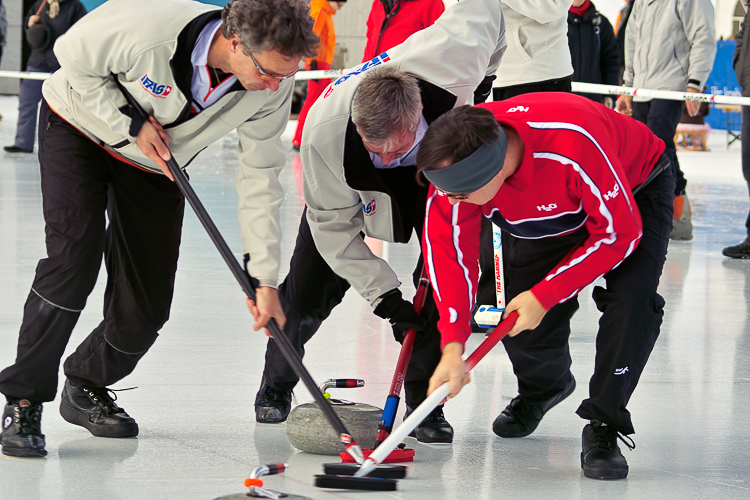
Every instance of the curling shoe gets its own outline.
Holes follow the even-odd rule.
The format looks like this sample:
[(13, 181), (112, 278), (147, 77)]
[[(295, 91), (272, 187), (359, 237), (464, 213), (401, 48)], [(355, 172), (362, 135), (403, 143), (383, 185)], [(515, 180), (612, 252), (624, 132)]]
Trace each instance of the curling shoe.
[(7, 456), (15, 457), (36, 458), (44, 457), (48, 454), (45, 448), (45, 438), (41, 431), (41, 425), (42, 403), (32, 403), (27, 400), (23, 399), (9, 402), (5, 405), (2, 420), (2, 433), (0, 433), (0, 441), (2, 445), (2, 453)]
[(630, 437), (624, 436), (606, 424), (593, 419), (590, 423), (583, 428), (582, 439), (581, 465), (585, 477), (593, 479), (605, 480), (610, 479), (623, 479), (627, 477), (629, 469), (626, 459), (622, 454), (617, 443), (618, 438), (631, 450), (635, 448), (635, 443)]
[[(454, 435), (454, 431), (452, 427), (445, 419), (442, 404), (436, 408), (408, 435), (414, 437), (421, 443), (444, 444), (448, 444), (452, 443)], [(404, 418), (405, 419), (412, 413), (413, 409), (408, 406)]]
[(691, 210), (688, 198), (685, 191), (682, 191), (681, 194), (675, 197), (673, 203), (674, 208), (673, 225), (670, 237), (673, 240), (684, 241), (692, 239), (693, 226), (691, 220)]
[(261, 390), (257, 393), (255, 403), (256, 421), (260, 423), (281, 423), (286, 421), (291, 409), (292, 395), (292, 391), (277, 391), (264, 381)]
[(492, 427), (495, 434), (505, 438), (525, 437), (531, 434), (538, 426), (542, 418), (549, 410), (569, 396), (577, 386), (572, 374), (569, 383), (563, 390), (546, 401), (538, 402), (531, 402), (520, 395), (514, 398), (495, 420)]
[(750, 235), (744, 241), (737, 245), (724, 248), (721, 253), (725, 256), (737, 259), (746, 259), (750, 258)]
[(73, 385), (67, 378), (61, 396), (60, 413), (67, 422), (84, 427), (96, 437), (121, 438), (138, 436), (139, 428), (135, 420), (116, 404), (114, 392), (106, 388), (80, 387)]

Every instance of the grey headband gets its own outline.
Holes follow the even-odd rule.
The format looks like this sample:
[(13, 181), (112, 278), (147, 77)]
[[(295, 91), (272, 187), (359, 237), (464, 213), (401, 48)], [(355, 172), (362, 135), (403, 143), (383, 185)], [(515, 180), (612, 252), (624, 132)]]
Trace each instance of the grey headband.
[(449, 193), (460, 194), (468, 194), (478, 190), (491, 181), (502, 169), (506, 153), (508, 138), (507, 134), (502, 127), (498, 127), (499, 138), (488, 145), (484, 143), (475, 151), (467, 157), (446, 167), (434, 170), (423, 170), (425, 177), (434, 185), (441, 190)]

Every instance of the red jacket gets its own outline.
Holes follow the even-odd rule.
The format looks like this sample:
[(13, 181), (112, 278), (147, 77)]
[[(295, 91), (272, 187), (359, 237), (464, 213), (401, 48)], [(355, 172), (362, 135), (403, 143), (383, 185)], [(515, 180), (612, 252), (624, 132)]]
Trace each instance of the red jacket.
[(385, 25), (386, 14), (383, 2), (387, 0), (374, 0), (367, 21), (367, 42), (362, 62), (368, 61), (383, 52), (403, 42), (412, 34), (431, 25), (438, 19), (445, 9), (442, 0), (396, 0), (389, 19)]
[(470, 317), (478, 278), (479, 238), (481, 216), (486, 216), (502, 229), (520, 238), (537, 239), (569, 234), (584, 226), (589, 236), (531, 291), (545, 309), (574, 297), (580, 290), (618, 265), (637, 247), (642, 234), (642, 221), (631, 191), (645, 180), (666, 147), (645, 125), (582, 97), (566, 93), (536, 93), (481, 105), (492, 111), (499, 122), (518, 131), (525, 146), (523, 162), (517, 171), (505, 181), (492, 201), (480, 206), (463, 202), (451, 207), (447, 197), (430, 186), (423, 239), (423, 248), (440, 316), (438, 326), (442, 336), (442, 345), (454, 341), (464, 343), (470, 334)]

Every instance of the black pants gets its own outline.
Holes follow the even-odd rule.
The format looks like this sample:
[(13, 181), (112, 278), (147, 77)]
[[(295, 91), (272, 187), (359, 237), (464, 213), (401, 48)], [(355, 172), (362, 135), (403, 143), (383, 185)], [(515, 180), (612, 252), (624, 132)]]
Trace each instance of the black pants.
[[(658, 336), (663, 315), (664, 299), (656, 292), (666, 255), (672, 221), (673, 181), (671, 170), (667, 169), (647, 185), (635, 197), (643, 222), (643, 236), (638, 246), (622, 264), (605, 275), (606, 288), (595, 286), (592, 296), (601, 314), (596, 341), (595, 369), (589, 384), (589, 398), (583, 401), (577, 412), (583, 419), (599, 419), (626, 435), (634, 432), (627, 405)], [(570, 334), (570, 319), (578, 308), (577, 297), (550, 308), (537, 328), (503, 340), (518, 379), (519, 393), (533, 401), (544, 400), (561, 391), (572, 376), (570, 369), (571, 361), (568, 342)], [(588, 236), (583, 228), (572, 235), (534, 240), (519, 239), (504, 233), (503, 250), (508, 300), (536, 285), (577, 245)]]
[(55, 399), (60, 360), (75, 325), (95, 284), (103, 255), (108, 273), (102, 322), (64, 363), (64, 374), (76, 385), (103, 387), (113, 384), (128, 375), (157, 338), (159, 330), (168, 318), (173, 291), (184, 208), (184, 199), (176, 185), (163, 176), (143, 171), (117, 160), (55, 114), (43, 100), (39, 123), (39, 149), (47, 254), (38, 264), (34, 281), (25, 305), (15, 364), (0, 372), (0, 391), (7, 396), (45, 402)]
[[(750, 107), (743, 105), (741, 113), (741, 137), (744, 139), (741, 141), (742, 147), (742, 164), (743, 174), (750, 192)], [(750, 235), (750, 213), (749, 213), (745, 224), (748, 237)]]
[[(478, 282), (476, 300), (476, 305), (496, 305), (496, 300), (493, 244), (492, 237), (492, 224), (489, 219), (483, 218), (480, 233), (480, 265), (481, 273)], [(571, 92), (572, 86), (572, 76), (556, 80), (493, 89), (493, 100), (498, 101), (529, 93), (540, 92)]]
[(685, 190), (687, 182), (679, 166), (674, 139), (677, 126), (682, 115), (683, 101), (675, 101), (655, 99), (645, 102), (633, 102), (633, 118), (643, 123), (660, 139), (666, 144), (665, 152), (672, 165), (672, 170), (675, 181), (675, 196), (679, 195)]
[[(312, 238), (305, 211), (302, 217), (288, 275), (278, 288), (279, 295), (286, 317), (285, 332), (300, 355), (304, 355), (304, 346), (317, 331), (322, 323), (342, 300), (350, 286), (348, 282), (334, 273), (319, 253)], [(438, 314), (432, 293), (428, 293), (421, 315), (428, 320), (428, 327), (417, 336), (405, 377), (404, 386), (407, 405), (413, 408), (419, 405), (426, 397), (429, 380), (441, 357), (440, 334), (437, 328)], [(299, 379), (281, 353), (274, 341), (269, 340), (267, 347), (264, 374), (264, 382), (279, 391), (292, 390)], [(422, 267), (421, 255), (414, 273), (414, 283), (416, 287)], [(421, 235), (421, 225), (414, 224), (417, 233)]]

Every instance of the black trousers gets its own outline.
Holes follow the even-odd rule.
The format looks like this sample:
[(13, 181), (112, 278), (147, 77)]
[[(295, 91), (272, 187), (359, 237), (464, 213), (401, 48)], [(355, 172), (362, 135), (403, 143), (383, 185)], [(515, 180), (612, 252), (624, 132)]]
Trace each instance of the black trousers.
[(102, 322), (64, 363), (64, 374), (76, 385), (103, 387), (113, 384), (132, 372), (139, 360), (156, 340), (159, 330), (168, 319), (173, 292), (184, 208), (184, 199), (177, 186), (164, 176), (143, 171), (117, 160), (55, 114), (43, 100), (39, 123), (39, 153), (47, 254), (38, 264), (33, 284), (25, 305), (15, 363), (0, 373), (0, 391), (7, 396), (39, 402), (53, 401), (56, 394), (60, 361), (73, 329), (96, 282), (103, 254), (108, 274)]
[[(742, 150), (742, 163), (743, 175), (748, 187), (750, 193), (750, 107), (743, 105), (741, 113), (741, 137), (746, 139), (741, 142)], [(749, 211), (745, 225), (747, 234), (750, 238), (750, 213)]]
[[(626, 406), (635, 388), (658, 336), (663, 315), (664, 299), (656, 292), (665, 260), (671, 227), (674, 180), (671, 171), (667, 169), (641, 190), (635, 197), (643, 222), (643, 236), (637, 248), (620, 265), (605, 275), (606, 287), (595, 286), (592, 296), (601, 314), (596, 341), (595, 371), (589, 383), (589, 397), (581, 403), (576, 413), (584, 419), (596, 419), (607, 423), (623, 434), (632, 434), (634, 429)], [(568, 341), (570, 334), (570, 319), (579, 307), (577, 297), (550, 308), (537, 328), (503, 340), (518, 380), (519, 394), (533, 401), (542, 401), (561, 391), (572, 376), (570, 370), (571, 360)], [(588, 236), (584, 229), (570, 235), (536, 240), (523, 240), (503, 232), (503, 253), (508, 300), (536, 285), (577, 245)]]
[(685, 190), (687, 182), (681, 169), (678, 161), (674, 139), (677, 126), (682, 115), (683, 105), (682, 101), (675, 101), (654, 99), (646, 102), (632, 102), (633, 118), (643, 123), (660, 139), (664, 142), (666, 147), (665, 152), (672, 165), (672, 170), (675, 181), (675, 197)]
[[(333, 272), (318, 251), (312, 237), (305, 210), (302, 217), (288, 275), (278, 288), (279, 295), (286, 317), (285, 332), (300, 355), (304, 356), (304, 346), (317, 331), (322, 323), (342, 300), (350, 286), (348, 282)], [(425, 398), (429, 380), (441, 358), (440, 335), (436, 325), (439, 317), (432, 293), (428, 293), (421, 315), (427, 320), (429, 326), (423, 331), (418, 333), (404, 380), (405, 397), (407, 405), (415, 409)], [(292, 390), (299, 379), (281, 353), (274, 341), (269, 340), (266, 353), (264, 373), (264, 382), (279, 391)], [(422, 268), (421, 255), (413, 275), (415, 287)], [(416, 224), (417, 233), (421, 236), (422, 225)]]
[[(496, 305), (494, 262), (494, 256), (492, 236), (492, 224), (489, 220), (483, 217), (480, 234), (480, 265), (481, 273), (478, 282), (476, 300), (476, 305)], [(493, 89), (493, 101), (500, 101), (528, 93), (541, 92), (571, 92), (572, 88), (572, 76), (560, 79)]]

